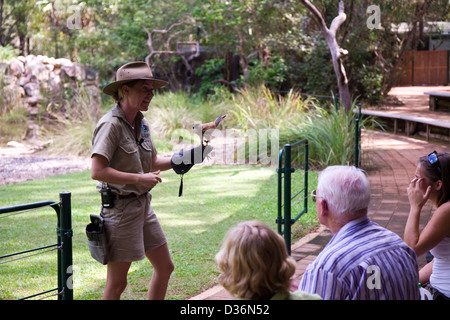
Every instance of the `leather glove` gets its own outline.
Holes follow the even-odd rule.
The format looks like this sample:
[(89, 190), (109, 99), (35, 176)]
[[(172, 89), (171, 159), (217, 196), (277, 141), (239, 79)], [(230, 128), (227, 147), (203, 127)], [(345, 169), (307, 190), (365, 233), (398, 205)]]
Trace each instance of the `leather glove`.
[(196, 164), (202, 163), (204, 160), (213, 149), (211, 146), (200, 145), (200, 146), (191, 149), (186, 151), (182, 150), (177, 153), (173, 154), (171, 161), (171, 165), (173, 170), (178, 174), (182, 174), (186, 173)]
[(181, 179), (179, 189), (179, 197), (183, 196), (182, 195), (183, 189), (183, 175), (189, 171), (193, 166), (194, 164), (198, 164), (203, 162), (203, 161), (213, 149), (211, 146), (206, 146), (202, 144), (199, 146), (186, 151), (181, 150), (177, 153), (173, 154), (171, 161), (171, 165), (173, 169), (177, 174), (181, 174)]

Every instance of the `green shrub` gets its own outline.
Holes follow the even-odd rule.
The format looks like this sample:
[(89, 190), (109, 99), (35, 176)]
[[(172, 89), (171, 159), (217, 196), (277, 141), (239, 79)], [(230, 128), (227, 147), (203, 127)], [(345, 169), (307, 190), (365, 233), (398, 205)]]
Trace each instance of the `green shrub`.
[(286, 62), (284, 58), (279, 56), (271, 56), (267, 64), (264, 64), (257, 60), (249, 67), (248, 77), (247, 81), (247, 85), (251, 87), (257, 87), (261, 85), (264, 85), (273, 90), (279, 90), (283, 84), (287, 79), (289, 75), (289, 69)]
[(205, 61), (202, 65), (195, 70), (195, 74), (200, 77), (201, 81), (201, 85), (197, 94), (201, 97), (206, 97), (214, 92), (215, 88), (218, 88), (222, 86), (220, 83), (212, 83), (213, 80), (219, 79), (223, 77), (223, 70), (225, 61), (221, 58), (210, 59)]

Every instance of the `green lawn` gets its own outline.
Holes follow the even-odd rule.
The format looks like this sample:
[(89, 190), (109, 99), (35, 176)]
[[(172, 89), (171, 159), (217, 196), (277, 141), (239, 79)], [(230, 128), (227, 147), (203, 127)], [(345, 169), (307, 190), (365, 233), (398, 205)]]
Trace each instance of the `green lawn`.
[[(166, 234), (175, 269), (169, 284), (167, 299), (185, 299), (213, 285), (219, 273), (213, 258), (220, 246), (226, 231), (240, 221), (256, 219), (264, 222), (276, 230), (277, 182), (275, 168), (250, 166), (195, 166), (184, 178), (184, 190), (182, 198), (178, 196), (179, 177), (171, 171), (160, 173), (163, 180), (152, 192), (153, 197), (152, 204)], [(70, 191), (72, 195), (72, 204), (74, 280), (74, 299), (84, 300), (101, 299), (106, 277), (106, 267), (93, 260), (90, 256), (84, 231), (90, 213), (98, 214), (100, 210), (100, 198), (95, 189), (95, 182), (91, 180), (88, 172), (49, 177), (45, 179), (0, 187), (0, 207), (44, 200), (59, 200), (59, 191)], [(0, 299), (15, 299), (56, 287), (56, 253), (54, 251), (26, 259), (0, 265)], [(56, 219), (54, 211), (49, 207), (0, 219), (0, 255), (56, 243)], [(131, 264), (128, 280), (128, 286), (122, 299), (145, 299), (148, 284), (153, 269), (147, 259)], [(318, 224), (314, 205), (309, 202), (309, 213), (303, 216), (293, 227), (293, 242)], [(293, 176), (293, 191), (302, 187), (304, 174), (298, 170)], [(316, 187), (317, 173), (309, 171), (309, 191)], [(293, 211), (299, 210), (300, 204), (294, 204)]]

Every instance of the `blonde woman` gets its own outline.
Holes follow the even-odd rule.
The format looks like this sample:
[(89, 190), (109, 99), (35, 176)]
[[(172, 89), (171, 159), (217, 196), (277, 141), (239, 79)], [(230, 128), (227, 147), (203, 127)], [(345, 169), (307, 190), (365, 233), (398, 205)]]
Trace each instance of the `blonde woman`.
[(216, 256), (216, 260), (222, 273), (219, 277), (219, 283), (232, 295), (240, 299), (259, 300), (313, 300), (322, 299), (317, 295), (312, 295), (298, 291), (294, 293), (289, 291), (291, 278), (295, 271), (295, 262), (287, 253), (283, 238), (263, 223), (256, 221), (241, 222), (235, 227), (229, 230), (225, 238), (221, 249)]
[[(148, 111), (155, 90), (168, 84), (166, 81), (155, 79), (150, 68), (145, 62), (138, 61), (127, 63), (116, 71), (116, 80), (103, 88), (103, 92), (113, 97), (116, 103), (112, 109), (99, 120), (93, 134), (91, 177), (98, 181), (97, 189), (102, 195), (101, 215), (104, 221), (108, 246), (107, 279), (103, 296), (105, 300), (119, 299), (126, 287), (128, 272), (132, 262), (148, 258), (154, 269), (149, 285), (148, 298), (160, 300), (165, 298), (169, 279), (174, 268), (168, 247), (166, 237), (151, 204), (152, 198), (150, 191), (162, 181), (159, 172), (173, 168), (176, 173), (186, 173), (196, 162), (185, 163), (184, 158), (190, 159), (194, 150), (176, 153), (172, 158), (159, 156), (151, 136), (148, 122), (142, 113)], [(203, 159), (207, 155), (203, 153)]]

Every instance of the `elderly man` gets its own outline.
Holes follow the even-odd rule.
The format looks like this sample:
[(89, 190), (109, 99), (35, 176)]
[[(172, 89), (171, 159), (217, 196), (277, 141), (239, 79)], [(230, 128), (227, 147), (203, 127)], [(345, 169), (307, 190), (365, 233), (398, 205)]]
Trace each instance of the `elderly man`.
[(299, 286), (299, 290), (319, 295), (324, 299), (348, 299), (352, 300), (367, 299), (419, 299), (418, 276), (418, 266), (416, 256), (413, 250), (407, 246), (399, 236), (371, 221), (367, 216), (370, 199), (370, 185), (365, 172), (352, 166), (330, 166), (320, 173), (316, 192), (313, 191), (313, 199), (316, 203), (318, 220), (332, 231), (333, 237), (314, 262), (309, 265), (305, 272)]

